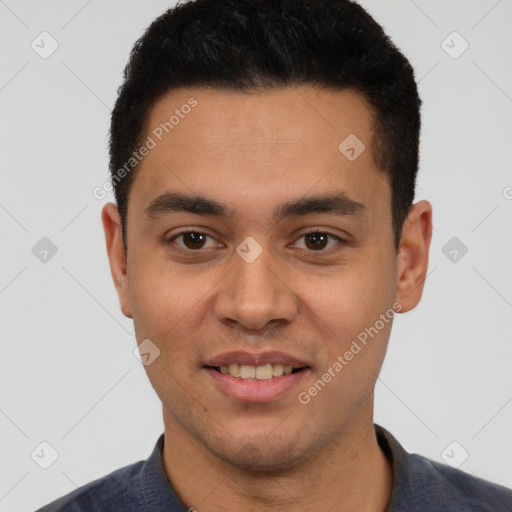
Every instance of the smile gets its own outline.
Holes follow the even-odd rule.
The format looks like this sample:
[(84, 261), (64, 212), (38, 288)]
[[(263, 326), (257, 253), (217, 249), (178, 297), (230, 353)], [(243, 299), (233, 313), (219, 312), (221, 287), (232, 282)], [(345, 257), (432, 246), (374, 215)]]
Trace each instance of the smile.
[(268, 380), (290, 374), (300, 371), (305, 368), (295, 368), (290, 365), (274, 364), (267, 364), (258, 366), (246, 365), (235, 363), (230, 363), (232, 364), (213, 367), (214, 369), (224, 375), (229, 375), (234, 378), (245, 379)]

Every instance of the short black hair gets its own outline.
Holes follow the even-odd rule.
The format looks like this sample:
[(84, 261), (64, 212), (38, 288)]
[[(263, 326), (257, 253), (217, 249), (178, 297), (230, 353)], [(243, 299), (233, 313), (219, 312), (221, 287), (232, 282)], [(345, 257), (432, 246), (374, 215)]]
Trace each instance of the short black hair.
[(174, 89), (191, 86), (203, 86), (245, 93), (303, 85), (356, 90), (363, 95), (374, 111), (373, 157), (380, 169), (388, 175), (392, 198), (392, 221), (396, 251), (400, 243), (402, 226), (414, 199), (419, 156), (420, 118), (421, 101), (419, 97), (412, 67), (381, 27), (360, 5), (350, 0), (192, 0), (177, 4), (155, 20), (133, 47), (111, 117), (110, 146), (110, 174), (122, 223), (124, 247), (126, 251), (126, 222), (129, 193), (137, 165), (132, 156), (141, 143), (150, 109), (164, 94)]

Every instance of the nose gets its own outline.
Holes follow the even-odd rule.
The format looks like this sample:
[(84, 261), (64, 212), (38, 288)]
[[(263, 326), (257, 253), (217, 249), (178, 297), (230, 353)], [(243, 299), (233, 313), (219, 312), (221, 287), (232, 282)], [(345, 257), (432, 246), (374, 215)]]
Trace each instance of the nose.
[(289, 323), (295, 318), (298, 312), (299, 302), (289, 283), (287, 283), (287, 277), (264, 251), (256, 260), (249, 263), (237, 254), (233, 255), (232, 269), (222, 281), (222, 287), (219, 289), (215, 304), (215, 313), (219, 322), (232, 327), (244, 328), (242, 330), (262, 331), (268, 328)]

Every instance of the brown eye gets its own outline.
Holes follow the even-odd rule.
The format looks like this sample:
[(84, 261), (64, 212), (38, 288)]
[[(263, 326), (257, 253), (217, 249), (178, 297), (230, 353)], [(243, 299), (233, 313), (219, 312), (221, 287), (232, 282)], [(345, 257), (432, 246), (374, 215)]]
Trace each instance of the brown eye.
[(206, 240), (206, 235), (200, 233), (192, 232), (182, 234), (183, 238), (183, 242), (185, 246), (189, 249), (198, 249), (202, 248)]
[(328, 242), (329, 236), (325, 233), (319, 232), (309, 233), (309, 234), (305, 235), (306, 245), (308, 249), (315, 250), (319, 250), (324, 249)]
[(198, 251), (204, 248), (219, 246), (212, 237), (204, 233), (191, 231), (185, 231), (175, 235), (164, 241), (165, 246), (170, 246), (175, 245), (184, 250), (193, 251)]
[(330, 249), (343, 245), (345, 241), (336, 235), (326, 232), (316, 230), (303, 234), (294, 245), (296, 247), (311, 252), (326, 252)]

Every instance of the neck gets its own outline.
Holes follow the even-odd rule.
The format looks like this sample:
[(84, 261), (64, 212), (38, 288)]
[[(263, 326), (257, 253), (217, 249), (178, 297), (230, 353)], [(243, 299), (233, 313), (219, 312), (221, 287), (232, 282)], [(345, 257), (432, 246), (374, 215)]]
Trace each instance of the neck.
[(177, 423), (164, 413), (165, 437), (163, 458), (165, 471), (174, 489), (186, 505), (200, 512), (212, 512), (228, 508), (232, 510), (271, 511), (337, 510), (343, 512), (362, 510), (369, 512), (383, 512), (389, 499), (392, 485), (392, 473), (390, 465), (378, 444), (373, 427), (373, 400), (371, 400), (333, 441), (317, 450), (300, 465), (277, 471), (266, 472), (246, 470), (224, 462), (210, 452), (204, 445), (193, 438)]

